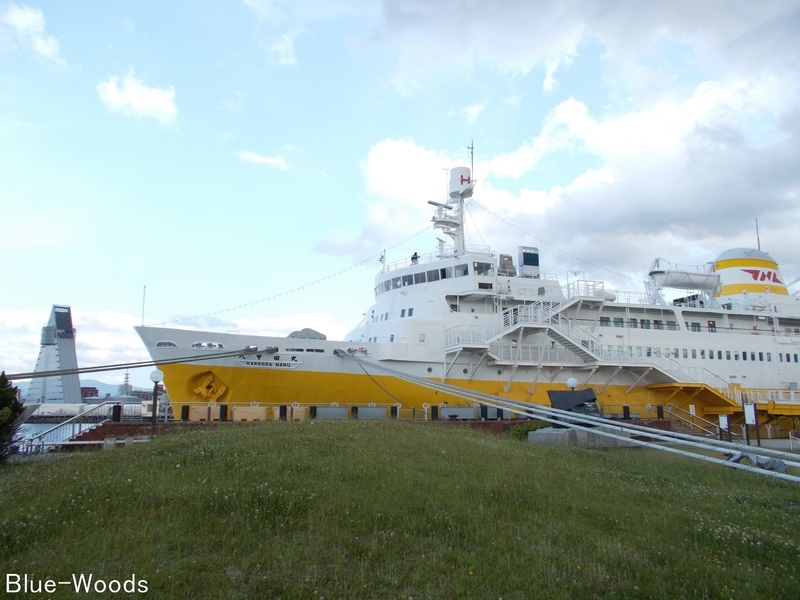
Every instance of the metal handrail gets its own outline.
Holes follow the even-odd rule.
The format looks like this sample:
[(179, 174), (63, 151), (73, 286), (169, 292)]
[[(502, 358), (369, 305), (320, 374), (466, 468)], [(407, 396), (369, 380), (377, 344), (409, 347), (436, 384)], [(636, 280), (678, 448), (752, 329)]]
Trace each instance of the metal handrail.
[[(694, 418), (714, 428), (719, 429), (718, 425), (694, 414), (670, 403), (665, 406), (665, 412), (683, 422), (684, 422), (694, 429), (699, 429), (708, 435), (713, 436), (717, 435), (715, 431), (707, 429), (693, 422)], [(681, 414), (676, 414), (678, 411), (690, 416), (688, 418)]]
[[(57, 446), (86, 431), (93, 429), (104, 422), (109, 421), (109, 408), (121, 403), (117, 401), (106, 401), (60, 423), (49, 429), (26, 440), (23, 445), (23, 453), (30, 454), (44, 452), (46, 446)], [(130, 404), (136, 407), (137, 412), (141, 410), (140, 404)], [(91, 425), (86, 427), (83, 425)]]

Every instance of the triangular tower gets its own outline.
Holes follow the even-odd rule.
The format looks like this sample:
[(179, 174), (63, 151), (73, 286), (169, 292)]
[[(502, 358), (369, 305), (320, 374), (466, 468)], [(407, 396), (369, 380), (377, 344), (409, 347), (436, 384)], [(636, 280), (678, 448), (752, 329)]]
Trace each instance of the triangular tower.
[[(72, 325), (71, 308), (54, 304), (48, 324), (42, 327), (41, 346), (34, 372), (65, 370), (78, 370), (75, 342), (75, 330)], [(58, 403), (75, 404), (83, 402), (78, 373), (32, 379), (25, 399), (25, 403)]]

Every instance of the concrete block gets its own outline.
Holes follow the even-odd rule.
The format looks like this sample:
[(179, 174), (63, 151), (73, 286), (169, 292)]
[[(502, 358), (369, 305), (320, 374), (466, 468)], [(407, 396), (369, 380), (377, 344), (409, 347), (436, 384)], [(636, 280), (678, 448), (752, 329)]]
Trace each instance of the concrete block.
[(289, 418), (294, 421), (303, 421), (309, 418), (309, 409), (306, 407), (296, 407), (290, 406), (288, 408), (289, 414)]
[(387, 411), (386, 407), (359, 407), (358, 414), (358, 420), (382, 420), (387, 418)]
[[(219, 421), (219, 406), (190, 406), (190, 415), (189, 417), (190, 421)], [(209, 412), (209, 407), (210, 409), (210, 415)]]
[(539, 444), (543, 444), (555, 446), (567, 446), (574, 445), (576, 440), (575, 431), (571, 429), (558, 429), (549, 427), (533, 431), (528, 432), (528, 439), (530, 443)]
[(241, 407), (233, 407), (231, 419), (234, 421), (265, 421), (267, 418), (267, 407)]
[(452, 408), (449, 407), (441, 409), (440, 418), (443, 420), (471, 420), (476, 418), (476, 412), (479, 413), (474, 407), (454, 407)]
[(624, 437), (628, 440), (630, 439), (630, 433), (621, 431), (613, 427), (598, 427), (591, 431), (575, 430), (576, 440), (576, 445), (587, 448), (603, 448), (626, 447), (631, 447), (636, 446), (629, 441), (622, 440), (605, 436), (599, 433), (599, 431), (606, 431), (613, 434)]
[(316, 418), (320, 420), (348, 420), (349, 407), (327, 407), (317, 406)]

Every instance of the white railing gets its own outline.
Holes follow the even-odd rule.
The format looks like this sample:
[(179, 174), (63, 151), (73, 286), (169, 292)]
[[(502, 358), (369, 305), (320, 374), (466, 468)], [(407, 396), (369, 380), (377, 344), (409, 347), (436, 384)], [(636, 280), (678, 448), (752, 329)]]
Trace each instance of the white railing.
[(568, 283), (562, 286), (562, 292), (567, 299), (582, 297), (604, 298), (606, 294), (604, 287), (604, 282), (600, 281), (578, 280)]
[(752, 403), (765, 403), (771, 401), (783, 403), (800, 403), (800, 394), (797, 390), (775, 389), (752, 389), (746, 391), (742, 390), (741, 393), (745, 402)]
[(485, 328), (481, 326), (475, 326), (461, 325), (447, 329), (445, 333), (445, 347), (450, 347), (462, 344), (483, 344), (487, 337)]
[(121, 406), (121, 418), (129, 417), (141, 418), (141, 404), (121, 404), (116, 401), (108, 401), (94, 406), (80, 414), (64, 421), (47, 430), (28, 439), (23, 443), (22, 452), (28, 454), (45, 452), (52, 447), (66, 444), (72, 439), (82, 433), (90, 430), (111, 419), (113, 408), (116, 404)]
[(614, 290), (607, 290), (607, 293), (615, 296), (615, 302), (627, 304), (643, 304), (648, 305), (653, 304), (648, 301), (646, 292), (640, 291)]
[(695, 382), (705, 384), (715, 389), (720, 393), (736, 403), (741, 405), (741, 399), (736, 389), (727, 382), (707, 369), (700, 367), (681, 367), (681, 371), (689, 377)]
[(584, 361), (579, 357), (568, 349), (561, 347), (546, 347), (531, 345), (520, 345), (519, 347), (514, 344), (495, 342), (490, 345), (490, 352), (500, 360), (509, 362), (514, 361), (539, 364), (552, 363), (582, 364)]
[(471, 253), (493, 255), (489, 246), (477, 245), (466, 245), (464, 253), (458, 252), (454, 247), (444, 247), (441, 252), (437, 249), (435, 252), (419, 255), (413, 258), (409, 257), (395, 261), (385, 266), (376, 276), (376, 280), (386, 272), (418, 264), (422, 264), (436, 262), (442, 259), (462, 256), (466, 253)]

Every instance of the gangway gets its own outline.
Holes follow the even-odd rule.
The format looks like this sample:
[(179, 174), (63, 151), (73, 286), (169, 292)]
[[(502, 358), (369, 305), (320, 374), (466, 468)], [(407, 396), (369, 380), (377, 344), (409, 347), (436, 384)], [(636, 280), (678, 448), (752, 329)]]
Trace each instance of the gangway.
[[(746, 465), (676, 447), (679, 445), (702, 451), (730, 455), (737, 453), (744, 453), (765, 459), (773, 458), (783, 461), (785, 465), (800, 469), (800, 458), (797, 454), (764, 448), (758, 448), (716, 439), (699, 438), (694, 435), (659, 430), (633, 424), (627, 424), (587, 415), (582, 415), (541, 405), (503, 398), (408, 374), (367, 359), (354, 356), (342, 349), (335, 349), (334, 355), (357, 363), (366, 373), (368, 368), (416, 385), (474, 403), (521, 414), (533, 418), (633, 444), (651, 448), (724, 466), (748, 471), (793, 482), (800, 483), (800, 476), (767, 470), (754, 466)], [(632, 435), (648, 438), (652, 441), (636, 439)]]

